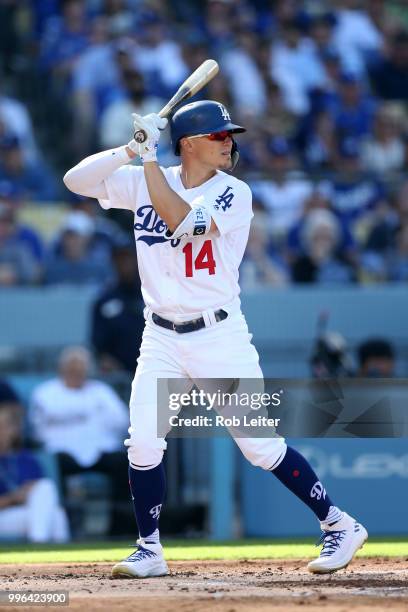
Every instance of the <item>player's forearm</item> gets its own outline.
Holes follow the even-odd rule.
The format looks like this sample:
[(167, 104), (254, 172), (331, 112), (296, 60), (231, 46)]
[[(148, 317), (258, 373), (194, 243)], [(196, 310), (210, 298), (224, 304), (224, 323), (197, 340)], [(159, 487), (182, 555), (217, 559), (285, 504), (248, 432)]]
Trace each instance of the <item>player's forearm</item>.
[(191, 208), (188, 203), (183, 200), (169, 185), (157, 162), (148, 162), (144, 164), (144, 170), (146, 182), (152, 204), (156, 212), (166, 224), (169, 230), (173, 232), (190, 211)]
[(122, 166), (130, 162), (130, 156), (127, 151), (127, 147), (122, 146), (117, 148), (98, 153), (90, 156), (86, 158), (67, 172), (64, 177), (63, 180), (68, 189), (75, 193), (88, 197), (107, 198), (108, 196), (104, 182), (110, 175)]

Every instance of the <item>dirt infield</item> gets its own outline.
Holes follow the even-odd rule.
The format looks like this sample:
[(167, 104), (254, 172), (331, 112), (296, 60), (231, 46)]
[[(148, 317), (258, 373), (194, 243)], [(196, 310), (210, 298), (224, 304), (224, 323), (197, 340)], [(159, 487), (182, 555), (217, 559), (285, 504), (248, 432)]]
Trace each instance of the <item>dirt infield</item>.
[[(291, 612), (304, 605), (309, 612), (320, 610), (328, 612), (346, 612), (353, 610), (368, 612), (372, 609), (408, 612), (408, 558), (368, 559), (361, 558), (354, 561), (349, 568), (327, 576), (317, 576), (306, 572), (304, 560), (292, 561), (174, 562), (170, 562), (171, 575), (163, 578), (143, 579), (111, 579), (109, 565), (103, 564), (0, 565), (1, 590), (52, 590), (61, 589), (70, 591), (69, 610), (137, 612), (259, 612), (270, 610), (277, 612)], [(38, 610), (38, 606), (20, 607), (16, 609)], [(52, 606), (49, 610), (63, 610), (68, 608)], [(11, 607), (0, 606), (0, 610), (13, 610)]]

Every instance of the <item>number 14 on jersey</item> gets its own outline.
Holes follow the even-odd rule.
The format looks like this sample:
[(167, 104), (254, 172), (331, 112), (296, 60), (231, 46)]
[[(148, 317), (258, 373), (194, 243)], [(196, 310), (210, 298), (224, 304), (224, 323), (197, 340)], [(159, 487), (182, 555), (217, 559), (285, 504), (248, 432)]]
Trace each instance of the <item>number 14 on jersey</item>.
[(208, 269), (208, 275), (214, 275), (216, 264), (213, 254), (211, 239), (207, 239), (203, 244), (199, 252), (193, 262), (193, 245), (191, 241), (187, 243), (182, 250), (185, 256), (185, 271), (186, 277), (193, 277), (195, 271), (193, 270)]

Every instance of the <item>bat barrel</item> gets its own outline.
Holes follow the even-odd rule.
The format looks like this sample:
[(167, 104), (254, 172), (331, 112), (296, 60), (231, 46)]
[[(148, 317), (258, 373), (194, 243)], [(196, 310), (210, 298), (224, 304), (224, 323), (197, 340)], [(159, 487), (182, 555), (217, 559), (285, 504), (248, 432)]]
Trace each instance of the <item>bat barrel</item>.
[[(216, 61), (211, 59), (208, 59), (203, 62), (183, 83), (171, 99), (158, 113), (163, 118), (168, 117), (176, 108), (180, 103), (189, 98), (203, 88), (219, 71), (219, 67)], [(137, 143), (143, 143), (147, 138), (147, 133), (143, 130), (139, 130), (134, 133), (134, 138)]]

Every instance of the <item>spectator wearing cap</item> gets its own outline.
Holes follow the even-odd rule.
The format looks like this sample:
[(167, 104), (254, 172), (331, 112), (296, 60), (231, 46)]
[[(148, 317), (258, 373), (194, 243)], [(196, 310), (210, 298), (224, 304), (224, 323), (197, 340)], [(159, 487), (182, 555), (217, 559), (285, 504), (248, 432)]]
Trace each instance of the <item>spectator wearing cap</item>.
[(15, 215), (14, 211), (5, 203), (0, 202), (0, 286), (5, 287), (34, 284), (39, 280), (40, 270), (39, 266), (33, 255), (31, 250), (25, 241), (20, 240), (16, 232)]
[(401, 30), (393, 36), (390, 47), (390, 51), (377, 66), (373, 67), (370, 73), (371, 82), (377, 95), (386, 100), (400, 100), (407, 101), (408, 97), (408, 32), (405, 30)]
[(58, 196), (58, 192), (55, 180), (51, 173), (44, 164), (38, 161), (34, 162), (26, 161), (24, 156), (22, 144), (17, 136), (13, 134), (6, 134), (0, 140), (0, 180), (10, 182), (16, 190), (18, 190), (22, 198), (36, 202), (43, 202), (56, 200)]
[(339, 249), (341, 237), (341, 228), (339, 222), (330, 210), (318, 209), (309, 212), (305, 219), (302, 234), (302, 247), (303, 253), (294, 260), (292, 267), (292, 278), (295, 283), (314, 283), (324, 285), (348, 284), (353, 282), (354, 276), (352, 267), (343, 259)]
[(361, 171), (361, 149), (360, 142), (354, 138), (348, 137), (341, 140), (335, 167), (332, 177), (322, 183), (320, 187), (331, 203), (332, 208), (342, 224), (353, 234), (355, 240), (360, 242), (365, 238), (367, 228), (366, 224), (372, 218), (372, 213), (376, 211), (384, 200), (386, 193), (383, 184), (374, 177)]
[(341, 57), (333, 45), (323, 49), (319, 53), (319, 58), (322, 64), (324, 75), (324, 79), (321, 84), (311, 90), (309, 95), (310, 99), (310, 114), (305, 118), (306, 122), (322, 112), (327, 112), (327, 110), (337, 103), (340, 87), (341, 77), (343, 73), (343, 69), (341, 63)]
[(358, 354), (358, 369), (357, 376), (367, 378), (390, 378), (394, 377), (395, 371), (395, 350), (391, 342), (383, 338), (377, 338), (373, 337), (368, 339), (359, 345), (357, 352)]
[(93, 307), (91, 327), (91, 344), (96, 355), (99, 367), (104, 372), (123, 370), (133, 374), (135, 370), (145, 321), (143, 315), (144, 304), (141, 294), (135, 250), (132, 242), (122, 240), (113, 247), (112, 255), (114, 268), (116, 273), (116, 279), (98, 298)]
[(358, 72), (352, 68), (347, 61), (339, 48), (336, 34), (337, 22), (333, 12), (319, 14), (311, 19), (310, 30), (310, 35), (315, 45), (319, 60), (321, 62), (324, 73), (324, 81), (321, 86), (325, 90), (336, 90), (339, 76), (342, 71)]
[(44, 246), (42, 238), (34, 228), (24, 223), (20, 222), (19, 216), (20, 212), (20, 202), (16, 195), (18, 195), (10, 183), (6, 182), (0, 182), (0, 208), (3, 216), (8, 218), (10, 225), (10, 237), (15, 243), (23, 245), (27, 247), (33, 257), (40, 266), (42, 264), (44, 255)]
[(45, 261), (44, 280), (46, 284), (70, 284), (79, 285), (88, 284), (100, 286), (109, 281), (112, 275), (110, 264), (105, 258), (91, 255), (90, 247), (94, 231), (94, 225), (91, 219), (83, 211), (69, 213), (62, 228), (60, 237), (53, 249), (49, 251)]
[(251, 187), (256, 198), (257, 197), (268, 212), (270, 229), (274, 238), (278, 240), (283, 240), (288, 230), (302, 215), (305, 203), (312, 191), (312, 185), (302, 174), (294, 170), (294, 161), (293, 152), (290, 144), (286, 138), (278, 136), (272, 139), (269, 144), (270, 153), (267, 164), (268, 180), (251, 181)]
[(404, 128), (407, 129), (407, 118), (405, 114), (403, 106), (397, 103), (389, 102), (379, 107), (375, 116), (373, 134), (367, 138), (363, 144), (362, 153), (362, 164), (363, 168), (369, 171), (380, 174), (399, 171), (403, 168), (405, 160)]
[(327, 110), (332, 117), (337, 131), (341, 137), (351, 136), (358, 138), (369, 135), (372, 130), (373, 123), (376, 106), (375, 100), (365, 91), (361, 81), (356, 73), (348, 72), (343, 72), (340, 77), (338, 94), (328, 101)]
[(22, 442), (22, 421), (21, 417), (23, 410), (18, 398), (14, 391), (6, 381), (0, 381), (0, 537), (23, 537), (31, 542), (66, 542), (69, 538), (69, 530), (66, 515), (59, 503), (56, 486), (50, 479), (46, 478), (42, 468), (35, 455), (30, 451), (24, 448)]

